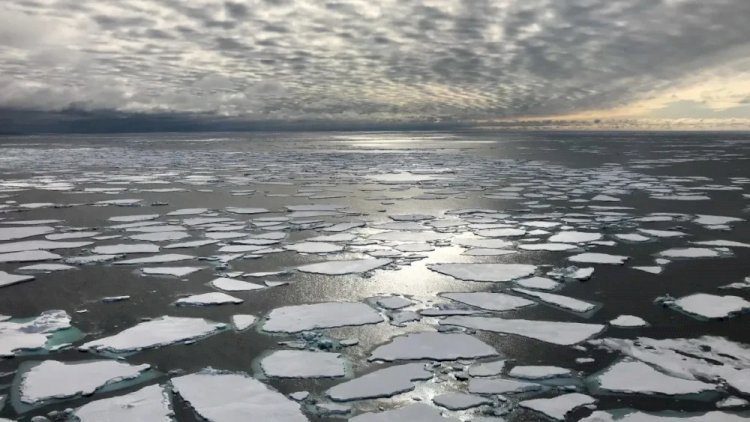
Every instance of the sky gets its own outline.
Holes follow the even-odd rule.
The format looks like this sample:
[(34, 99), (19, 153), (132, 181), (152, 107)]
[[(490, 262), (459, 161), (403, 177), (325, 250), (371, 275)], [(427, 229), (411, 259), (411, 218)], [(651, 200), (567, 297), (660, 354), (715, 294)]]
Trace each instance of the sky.
[(28, 131), (35, 127), (74, 131), (78, 128), (183, 128), (330, 127), (397, 128), (462, 127), (499, 128), (750, 129), (750, 0), (232, 0), (14, 0), (0, 2), (0, 129)]

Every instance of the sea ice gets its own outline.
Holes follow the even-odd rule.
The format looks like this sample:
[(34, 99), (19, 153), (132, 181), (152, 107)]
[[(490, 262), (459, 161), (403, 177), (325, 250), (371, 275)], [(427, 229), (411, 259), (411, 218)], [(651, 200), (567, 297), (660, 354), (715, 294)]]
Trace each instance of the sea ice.
[(554, 366), (515, 366), (509, 371), (508, 375), (512, 377), (531, 380), (536, 380), (561, 377), (567, 377), (572, 375), (571, 370), (565, 368)]
[(375, 310), (366, 304), (354, 302), (326, 302), (326, 303), (286, 306), (273, 309), (269, 314), (262, 329), (267, 332), (277, 332), (292, 333), (311, 330), (348, 326), (358, 326), (383, 322), (383, 317)]
[(213, 280), (210, 283), (212, 286), (218, 289), (228, 291), (248, 291), (262, 289), (266, 288), (266, 286), (235, 279), (226, 277), (221, 277)]
[(533, 305), (535, 302), (515, 296), (502, 293), (480, 292), (467, 292), (465, 293), (442, 293), (441, 296), (476, 307), (492, 311), (505, 311), (512, 310), (527, 306)]
[(297, 268), (299, 271), (311, 273), (330, 275), (341, 275), (355, 273), (361, 273), (371, 271), (389, 264), (393, 261), (389, 259), (381, 258), (379, 259), (340, 260), (338, 260), (304, 265)]
[(555, 420), (565, 420), (567, 414), (580, 407), (591, 405), (596, 403), (596, 399), (587, 395), (579, 393), (570, 393), (550, 398), (544, 398), (521, 401), (518, 405), (541, 413)]
[(387, 398), (404, 392), (414, 390), (414, 381), (431, 379), (433, 375), (422, 363), (411, 363), (393, 366), (377, 370), (337, 385), (327, 390), (326, 395), (336, 401), (347, 401), (377, 398)]
[(531, 275), (535, 272), (537, 266), (525, 264), (506, 264), (484, 263), (446, 263), (429, 265), (428, 268), (433, 271), (451, 276), (458, 279), (470, 281), (495, 282), (502, 282), (509, 281)]
[(536, 244), (527, 244), (519, 245), (519, 249), (531, 251), (565, 251), (575, 249), (579, 247), (576, 245), (564, 243), (538, 243)]
[(323, 242), (301, 242), (296, 244), (285, 245), (284, 249), (292, 250), (301, 253), (326, 253), (339, 252), (344, 249), (342, 246), (331, 243)]
[(619, 315), (618, 317), (610, 321), (609, 320), (610, 325), (618, 327), (627, 328), (641, 327), (648, 326), (648, 324), (646, 321), (639, 317), (631, 315)]
[(613, 393), (648, 394), (679, 395), (699, 394), (703, 392), (717, 390), (715, 385), (696, 380), (680, 378), (662, 373), (643, 362), (625, 359), (612, 365), (594, 378), (601, 390)]
[(668, 258), (706, 258), (719, 257), (721, 254), (717, 251), (713, 249), (705, 248), (692, 248), (675, 248), (669, 249), (659, 252), (660, 256)]
[(534, 297), (548, 304), (550, 304), (576, 312), (587, 312), (597, 308), (594, 304), (577, 299), (562, 295), (535, 291), (526, 289), (517, 288), (513, 288), (513, 291)]
[(589, 416), (578, 422), (747, 422), (747, 417), (719, 411), (712, 411), (702, 414), (686, 414), (682, 412), (679, 414), (667, 414), (661, 415), (636, 411), (625, 412), (619, 409), (611, 412), (596, 411)]
[(272, 378), (334, 378), (346, 376), (347, 363), (340, 353), (318, 352), (302, 350), (280, 350), (273, 352), (260, 360), (260, 366), (265, 375)]
[(470, 393), (481, 394), (502, 394), (517, 393), (538, 390), (542, 388), (540, 384), (501, 378), (473, 378), (469, 381), (468, 390)]
[(206, 369), (200, 372), (171, 379), (173, 390), (186, 401), (198, 415), (209, 421), (222, 422), (244, 422), (252, 420), (282, 422), (307, 422), (308, 420), (301, 411), (298, 404), (282, 394), (271, 389), (261, 382), (240, 373), (225, 373), (210, 369)]
[(498, 354), (495, 349), (475, 337), (462, 333), (416, 332), (394, 338), (390, 343), (377, 347), (370, 355), (369, 360), (381, 360), (385, 361), (404, 360), (417, 360), (426, 359), (442, 361), (493, 356)]
[(36, 277), (27, 275), (17, 275), (8, 273), (4, 271), (0, 271), (0, 287), (9, 286), (15, 284), (32, 280)]
[(567, 322), (493, 318), (473, 316), (452, 316), (440, 321), (440, 325), (451, 325), (480, 330), (504, 333), (514, 334), (560, 345), (574, 345), (598, 334), (604, 330), (606, 326), (599, 324), (592, 324)]
[(478, 362), (473, 364), (469, 366), (468, 370), (468, 374), (473, 377), (485, 377), (494, 376), (498, 375), (502, 373), (506, 365), (506, 360), (495, 360), (497, 361), (483, 362)]
[(247, 314), (237, 314), (232, 316), (231, 321), (233, 326), (235, 330), (239, 331), (243, 331), (253, 325), (257, 321), (257, 317), (253, 315)]
[(567, 231), (563, 231), (550, 237), (548, 240), (553, 243), (584, 243), (598, 240), (602, 238), (601, 233), (591, 232)]
[(458, 419), (451, 417), (443, 417), (438, 409), (423, 403), (414, 403), (399, 408), (378, 412), (364, 413), (349, 419), (350, 422), (442, 422), (459, 422)]
[(99, 351), (117, 353), (138, 351), (143, 349), (159, 347), (176, 343), (199, 339), (213, 334), (226, 327), (225, 323), (217, 323), (200, 318), (164, 316), (159, 318), (143, 322), (122, 331), (117, 334), (85, 343), (78, 348), (83, 351)]
[(627, 256), (615, 255), (608, 254), (602, 253), (592, 253), (583, 253), (575, 255), (568, 257), (568, 260), (578, 263), (585, 263), (608, 264), (622, 265), (625, 261), (629, 259)]
[(24, 227), (0, 227), (0, 241), (5, 241), (25, 238), (54, 232), (55, 228), (48, 226), (28, 226)]
[(750, 302), (741, 297), (728, 295), (722, 296), (703, 293), (699, 293), (672, 300), (670, 298), (661, 302), (686, 313), (706, 319), (710, 319), (727, 318), (746, 311), (750, 309)]
[(195, 259), (195, 256), (190, 255), (178, 254), (161, 254), (152, 256), (140, 258), (135, 258), (126, 260), (116, 261), (115, 264), (121, 265), (144, 264), (150, 264), (167, 263)]
[(487, 398), (475, 395), (463, 393), (446, 393), (433, 397), (432, 401), (437, 405), (453, 411), (470, 409), (485, 404), (489, 404), (492, 402)]
[(212, 305), (235, 304), (239, 304), (243, 302), (243, 300), (229, 295), (225, 293), (217, 292), (210, 293), (207, 293), (189, 296), (187, 297), (178, 299), (174, 304), (178, 306), (207, 306)]
[(118, 244), (116, 245), (97, 246), (92, 251), (94, 254), (113, 255), (135, 253), (154, 253), (159, 252), (159, 248), (157, 245), (149, 244)]
[(49, 260), (54, 260), (62, 258), (60, 255), (42, 250), (33, 250), (29, 251), (25, 251), (9, 253), (0, 254), (0, 263), (29, 262), (33, 262)]
[(13, 356), (21, 351), (45, 348), (49, 339), (55, 331), (71, 328), (71, 318), (65, 311), (59, 310), (51, 310), (44, 312), (36, 318), (23, 322), (16, 322), (0, 318), (0, 357), (6, 357)]
[(98, 400), (90, 402), (79, 408), (74, 413), (80, 422), (146, 422), (169, 422), (173, 420), (169, 397), (166, 391), (159, 385), (151, 385), (125, 395)]
[(535, 276), (535, 277), (514, 280), (514, 284), (518, 285), (525, 288), (535, 289), (542, 290), (554, 290), (560, 287), (560, 283), (548, 278)]
[(46, 400), (67, 398), (79, 395), (88, 395), (105, 385), (128, 379), (134, 379), (150, 368), (149, 364), (133, 365), (113, 360), (95, 360), (76, 362), (62, 362), (50, 359), (35, 364), (26, 371), (19, 374), (20, 378), (19, 388), (20, 392), (20, 398), (24, 403), (33, 404)]

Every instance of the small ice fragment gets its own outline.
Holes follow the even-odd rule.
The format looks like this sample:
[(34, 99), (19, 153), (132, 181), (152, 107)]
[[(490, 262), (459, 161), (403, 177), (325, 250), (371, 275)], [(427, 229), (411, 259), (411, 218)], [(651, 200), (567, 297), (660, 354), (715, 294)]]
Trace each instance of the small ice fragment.
[(641, 327), (648, 326), (648, 323), (646, 321), (639, 317), (631, 315), (619, 315), (618, 317), (610, 321), (609, 320), (610, 325), (618, 327), (626, 328)]
[(414, 303), (413, 302), (403, 297), (399, 296), (387, 296), (377, 298), (376, 302), (378, 306), (388, 309), (392, 310), (399, 309), (410, 306)]
[(516, 284), (522, 287), (526, 288), (542, 290), (554, 290), (560, 287), (560, 283), (548, 278), (535, 276), (529, 278), (514, 280), (514, 284)]
[(337, 385), (327, 390), (326, 395), (336, 401), (347, 401), (377, 398), (387, 398), (404, 392), (414, 390), (414, 381), (431, 379), (433, 375), (422, 363), (411, 363), (383, 368)]
[(115, 222), (138, 222), (152, 220), (159, 218), (159, 214), (144, 214), (142, 215), (137, 215), (119, 216), (111, 217), (107, 220)]
[(548, 239), (549, 242), (558, 243), (584, 243), (598, 240), (602, 238), (601, 233), (591, 232), (567, 231), (563, 231), (559, 233), (552, 236)]
[(568, 257), (568, 260), (578, 263), (585, 263), (608, 264), (621, 265), (625, 263), (625, 261), (629, 259), (627, 256), (615, 255), (608, 254), (602, 253), (592, 253), (588, 252), (575, 255)]
[(17, 275), (8, 273), (4, 271), (0, 271), (0, 287), (4, 287), (23, 282), (29, 281), (34, 279), (34, 276), (26, 275)]
[(750, 310), (750, 302), (741, 297), (728, 295), (722, 296), (703, 293), (698, 293), (677, 299), (664, 301), (664, 303), (686, 313), (707, 319), (712, 319), (727, 318), (746, 311)]
[(518, 288), (513, 288), (513, 291), (527, 295), (538, 299), (548, 304), (550, 304), (576, 312), (588, 312), (596, 308), (594, 304), (573, 298), (567, 296), (524, 289)]
[(215, 288), (226, 291), (248, 291), (262, 289), (266, 288), (266, 286), (235, 279), (226, 277), (221, 277), (213, 280), (209, 283)]
[(660, 266), (635, 266), (631, 267), (631, 268), (653, 274), (660, 274), (663, 270), (664, 269)]
[(536, 380), (561, 377), (567, 377), (572, 375), (571, 370), (570, 369), (553, 366), (514, 366), (507, 375), (515, 378), (519, 378), (531, 380)]
[(721, 254), (717, 251), (713, 249), (705, 248), (690, 248), (674, 248), (666, 250), (659, 252), (660, 256), (668, 258), (708, 258), (719, 257)]
[(257, 317), (253, 315), (247, 314), (237, 314), (232, 316), (231, 321), (233, 326), (235, 330), (239, 331), (243, 331), (253, 325), (257, 321)]
[(125, 260), (117, 261), (113, 264), (123, 265), (142, 264), (150, 264), (167, 263), (195, 259), (195, 256), (190, 255), (178, 254), (163, 254), (140, 258), (136, 258)]
[(531, 251), (565, 251), (575, 249), (579, 247), (576, 245), (565, 243), (537, 243), (535, 244), (527, 244), (519, 245), (519, 249)]
[(50, 260), (54, 260), (62, 258), (60, 255), (42, 250), (30, 250), (32, 251), (27, 251), (8, 253), (0, 254), (0, 263), (27, 262), (32, 262)]
[(296, 244), (285, 245), (284, 249), (292, 250), (301, 253), (326, 253), (339, 252), (343, 250), (342, 246), (330, 243), (324, 242), (301, 242)]
[[(50, 263), (48, 264), (37, 264), (21, 267), (16, 270), (20, 271), (41, 272), (48, 272), (61, 271), (66, 270), (75, 269), (75, 267), (68, 265), (62, 264)], [(0, 286), (2, 283), (0, 280)]]
[(159, 252), (159, 248), (157, 245), (149, 244), (116, 244), (118, 245), (96, 246), (92, 251), (94, 254), (113, 255), (135, 253), (154, 253)]

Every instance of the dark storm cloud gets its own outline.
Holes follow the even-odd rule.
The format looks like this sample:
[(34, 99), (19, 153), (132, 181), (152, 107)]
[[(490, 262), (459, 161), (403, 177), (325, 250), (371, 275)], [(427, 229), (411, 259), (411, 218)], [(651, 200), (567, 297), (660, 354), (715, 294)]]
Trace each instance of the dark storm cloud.
[(26, 1), (0, 5), (0, 107), (29, 110), (104, 109), (127, 113), (193, 113), (261, 120), (433, 121), (438, 120), (472, 121), (506, 117), (556, 115), (623, 105), (653, 91), (669, 88), (693, 75), (741, 66), (738, 60), (750, 55), (750, 2), (746, 0), (570, 0), (471, 0), (307, 1), (295, 0), (201, 1), (159, 0), (98, 2), (92, 0)]

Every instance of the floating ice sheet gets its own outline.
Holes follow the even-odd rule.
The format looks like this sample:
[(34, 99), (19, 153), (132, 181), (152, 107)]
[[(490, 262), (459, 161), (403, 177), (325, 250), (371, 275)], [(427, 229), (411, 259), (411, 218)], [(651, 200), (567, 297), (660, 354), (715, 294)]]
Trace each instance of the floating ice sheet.
[(340, 353), (320, 352), (297, 350), (279, 350), (271, 353), (260, 360), (260, 366), (265, 375), (272, 378), (335, 378), (345, 376), (347, 371), (347, 363)]
[(458, 279), (470, 281), (495, 282), (502, 282), (509, 281), (531, 275), (535, 272), (537, 266), (525, 264), (505, 264), (483, 263), (446, 263), (429, 265), (428, 268), (433, 271), (451, 276)]
[(605, 325), (551, 321), (544, 321), (468, 316), (451, 316), (440, 321), (440, 325), (455, 325), (473, 329), (503, 333), (514, 334), (560, 345), (572, 345), (588, 339), (600, 333), (605, 329)]
[(271, 311), (262, 327), (263, 331), (292, 333), (311, 330), (348, 326), (357, 326), (383, 322), (383, 317), (376, 311), (366, 304), (353, 302), (329, 302), (323, 303), (280, 307)]
[(626, 359), (617, 362), (592, 379), (597, 383), (597, 388), (610, 393), (637, 394), (659, 394), (672, 396), (693, 395), (716, 390), (717, 386), (700, 381), (681, 378), (665, 374), (642, 362)]
[(365, 413), (349, 419), (352, 422), (397, 422), (401, 421), (420, 422), (459, 422), (458, 419), (451, 417), (443, 417), (438, 409), (423, 403), (415, 403), (395, 409), (379, 412)]
[(462, 293), (443, 293), (441, 296), (476, 307), (492, 311), (507, 311), (529, 306), (534, 304), (534, 302), (520, 297), (502, 293), (480, 292), (470, 292)]
[(390, 343), (377, 347), (370, 355), (369, 360), (393, 361), (398, 360), (416, 360), (427, 359), (441, 361), (485, 357), (497, 355), (497, 350), (471, 335), (459, 333), (451, 334), (435, 332), (416, 332), (394, 338)]
[(184, 298), (178, 299), (174, 304), (178, 306), (207, 306), (214, 305), (235, 304), (239, 304), (243, 302), (243, 300), (229, 295), (225, 293), (217, 292), (210, 293), (207, 293), (189, 296)]
[(325, 395), (336, 401), (349, 401), (376, 398), (386, 398), (415, 389), (414, 382), (420, 380), (428, 380), (434, 375), (421, 363), (411, 363), (383, 368), (330, 388)]
[(297, 268), (299, 271), (311, 273), (331, 275), (340, 275), (356, 273), (361, 273), (373, 270), (382, 267), (391, 263), (390, 259), (382, 258), (378, 259), (340, 260), (322, 262), (313, 264), (304, 265)]
[(562, 295), (535, 291), (526, 289), (514, 288), (513, 291), (527, 295), (538, 299), (548, 304), (551, 304), (571, 311), (585, 313), (583, 312), (588, 312), (596, 308), (594, 304), (577, 299)]
[(159, 422), (168, 422), (172, 421), (173, 412), (172, 412), (168, 393), (160, 385), (152, 385), (124, 395), (93, 401), (77, 409), (74, 414), (80, 422), (136, 422), (140, 421)]
[(4, 271), (0, 271), (0, 287), (9, 286), (15, 284), (32, 280), (36, 277), (27, 275), (21, 275), (11, 274)]
[(526, 400), (519, 403), (520, 406), (539, 412), (555, 420), (565, 420), (566, 415), (579, 407), (591, 405), (595, 403), (596, 399), (587, 395), (579, 393), (570, 393), (550, 398), (545, 398)]

